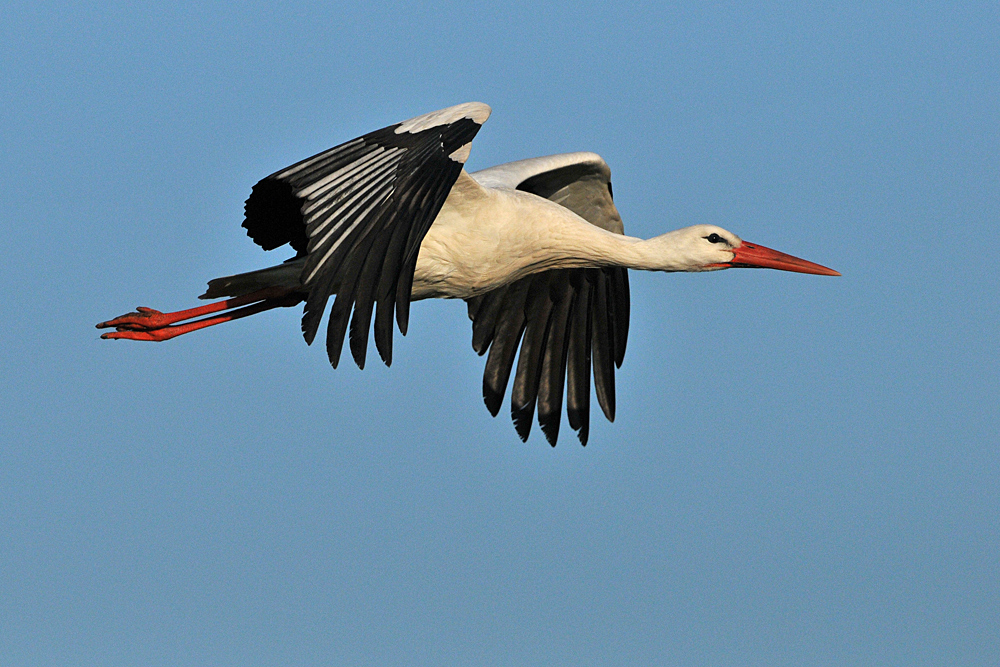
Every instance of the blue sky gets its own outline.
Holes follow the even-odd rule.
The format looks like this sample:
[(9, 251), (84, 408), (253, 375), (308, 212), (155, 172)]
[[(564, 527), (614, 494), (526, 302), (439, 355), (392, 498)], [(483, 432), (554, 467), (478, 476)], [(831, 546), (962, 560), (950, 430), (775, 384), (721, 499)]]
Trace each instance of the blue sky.
[[(13, 0), (0, 13), (0, 167), (4, 176), (0, 401), (0, 662), (13, 665), (612, 664), (717, 665), (994, 665), (1000, 662), (1000, 360), (1000, 281), (995, 266), (1000, 197), (1000, 11), (996, 3), (534, 3), (338, 4), (270, 3), (62, 3)], [(729, 271), (703, 275), (631, 274), (633, 318), (614, 425), (594, 416), (590, 445), (582, 449), (567, 430), (554, 450), (535, 427), (527, 444), (519, 442), (505, 412), (492, 420), (481, 403), (481, 373), (463, 303), (417, 303), (391, 367), (330, 369), (321, 347), (302, 343), (296, 310), (273, 312), (157, 345), (99, 341), (93, 324), (141, 305), (167, 309), (190, 307), (208, 279), (281, 261), (284, 250), (263, 254), (241, 230), (243, 201), (258, 178), (326, 147), (418, 114), (471, 99), (489, 103), (495, 112), (474, 143), (469, 168), (555, 152), (594, 150), (608, 160), (627, 233), (645, 237), (695, 223), (720, 224), (747, 239), (839, 269), (838, 279), (765, 271)]]

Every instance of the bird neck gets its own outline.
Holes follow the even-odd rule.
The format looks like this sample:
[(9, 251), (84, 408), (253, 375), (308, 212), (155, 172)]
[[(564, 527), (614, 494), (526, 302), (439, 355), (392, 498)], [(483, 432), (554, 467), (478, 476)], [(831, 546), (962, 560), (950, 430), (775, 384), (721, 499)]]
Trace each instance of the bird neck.
[(686, 271), (704, 271), (705, 267), (703, 262), (695, 258), (685, 242), (686, 238), (678, 230), (654, 237), (646, 240), (614, 234), (603, 235), (600, 252), (609, 264), (626, 267), (630, 269), (671, 272)]

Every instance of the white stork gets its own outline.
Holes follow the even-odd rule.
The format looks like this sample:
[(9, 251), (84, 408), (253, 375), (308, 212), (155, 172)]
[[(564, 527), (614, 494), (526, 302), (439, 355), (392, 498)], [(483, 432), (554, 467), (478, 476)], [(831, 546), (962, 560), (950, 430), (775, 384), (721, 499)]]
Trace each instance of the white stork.
[(336, 296), (329, 318), (326, 343), (330, 363), (336, 368), (350, 322), (350, 347), (357, 365), (363, 369), (373, 310), (375, 345), (384, 363), (391, 364), (393, 314), (401, 332), (406, 334), (410, 302), (428, 298), (466, 299), (473, 324), (473, 348), (481, 355), (489, 351), (483, 382), (484, 399), (491, 414), (497, 415), (520, 347), (511, 398), (511, 411), (517, 433), (526, 441), (537, 402), (539, 424), (551, 445), (556, 445), (565, 386), (568, 422), (584, 445), (588, 440), (591, 367), (598, 401), (609, 421), (615, 414), (614, 368), (623, 364), (629, 321), (628, 269), (663, 271), (709, 271), (735, 267), (762, 267), (822, 275), (841, 275), (834, 270), (748, 242), (719, 227), (698, 224), (646, 240), (626, 236), (613, 201), (609, 167), (598, 154), (583, 152), (548, 156), (504, 164), (470, 174), (463, 170), (473, 139), (492, 111), (485, 103), (466, 103), (413, 118), (342, 144), (272, 174), (255, 184), (245, 206), (247, 234), (267, 251), (287, 244), (298, 254), (278, 266), (210, 281), (203, 299), (230, 298), (172, 314), (143, 308), (96, 326), (117, 329), (101, 338), (157, 341), (273, 308), (305, 302), (302, 330), (308, 344), (315, 338), (329, 297)]

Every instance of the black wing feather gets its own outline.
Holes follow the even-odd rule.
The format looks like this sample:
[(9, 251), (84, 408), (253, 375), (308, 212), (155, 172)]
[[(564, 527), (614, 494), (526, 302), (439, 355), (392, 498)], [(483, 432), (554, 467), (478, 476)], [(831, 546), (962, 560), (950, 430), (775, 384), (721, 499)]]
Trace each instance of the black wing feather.
[[(537, 403), (539, 425), (552, 447), (557, 443), (564, 392), (568, 422), (585, 446), (589, 438), (590, 382), (592, 370), (597, 398), (607, 419), (614, 421), (615, 411), (614, 367), (620, 367), (626, 350), (630, 306), (627, 269), (615, 267), (600, 269), (561, 269), (540, 273), (468, 300), (469, 315), (473, 322), (473, 347), (479, 355), (489, 351), (484, 377), (484, 399), (492, 415), (497, 414), (520, 346), (511, 398), (511, 411), (516, 431), (522, 439), (527, 439)], [(553, 169), (525, 179), (517, 188), (549, 199), (569, 208), (585, 219), (614, 233), (624, 232), (611, 196), (610, 172), (603, 161), (590, 161)]]
[(589, 436), (590, 382), (591, 352), (591, 330), (589, 326), (592, 289), (592, 285), (585, 271), (573, 271), (570, 279), (573, 304), (569, 322), (567, 360), (567, 415), (570, 426), (576, 431), (581, 443), (586, 446)]
[(615, 313), (612, 323), (615, 333), (615, 366), (621, 368), (626, 350), (630, 317), (630, 296), (627, 269), (617, 267), (605, 270), (610, 280), (610, 292), (615, 304)]
[(515, 355), (525, 327), (525, 306), (530, 282), (526, 279), (513, 284), (506, 289), (503, 306), (492, 339), (484, 372), (483, 389), (484, 400), (489, 411), (495, 417), (499, 412), (509, 379)]
[(521, 344), (514, 384), (511, 391), (511, 412), (516, 431), (523, 441), (527, 440), (530, 431), (539, 385), (539, 381), (549, 322), (553, 304), (548, 287), (552, 272), (545, 272), (533, 277), (525, 306), (525, 330)]
[(406, 242), (404, 258), (396, 285), (396, 318), (399, 329), (405, 335), (407, 331), (413, 277), (420, 244), (458, 177), (461, 172), (461, 165), (455, 162), (453, 166), (442, 169), (443, 175), (438, 175), (440, 180), (432, 184), (426, 195), (416, 202), (413, 211), (414, 219), (420, 221), (419, 225), (412, 225)]
[(474, 350), (481, 355), (487, 351), (493, 339), (497, 320), (500, 315), (509, 287), (504, 287), (492, 291), (479, 298), (481, 301), (475, 313), (470, 312), (470, 318), (474, 319), (472, 344)]
[(615, 396), (613, 359), (614, 351), (614, 327), (611, 321), (614, 315), (613, 310), (614, 299), (609, 299), (609, 283), (605, 270), (596, 270), (593, 275), (593, 304), (590, 312), (591, 316), (590, 320), (595, 391), (600, 405), (607, 419), (613, 422), (615, 415)]
[(314, 340), (330, 297), (336, 295), (327, 331), (327, 347), (331, 363), (336, 367), (350, 320), (350, 345), (355, 362), (363, 368), (373, 308), (375, 312), (376, 347), (385, 363), (391, 363), (393, 314), (402, 333), (407, 330), (410, 292), (419, 247), (464, 166), (453, 154), (474, 139), (489, 109), (472, 104), (454, 113), (452, 121), (392, 125), (335, 147), (272, 174), (255, 185), (247, 201), (245, 227), (249, 236), (267, 250), (289, 243), (306, 260), (301, 282), (308, 293), (302, 323), (304, 338), (310, 343)]
[(554, 447), (558, 438), (567, 360), (569, 330), (568, 327), (573, 301), (568, 271), (553, 271), (550, 282), (550, 297), (553, 303), (549, 321), (548, 330), (538, 389), (538, 416), (539, 424), (549, 443)]

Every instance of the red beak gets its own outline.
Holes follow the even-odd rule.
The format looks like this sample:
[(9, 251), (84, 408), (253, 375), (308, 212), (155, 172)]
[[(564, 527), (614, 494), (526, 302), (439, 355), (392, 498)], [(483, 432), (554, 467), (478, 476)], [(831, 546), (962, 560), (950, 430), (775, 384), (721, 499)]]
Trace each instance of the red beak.
[(734, 268), (767, 268), (811, 274), (833, 276), (841, 276), (839, 272), (817, 264), (777, 251), (755, 244), (744, 242), (741, 246), (733, 249), (734, 259), (726, 266)]

